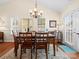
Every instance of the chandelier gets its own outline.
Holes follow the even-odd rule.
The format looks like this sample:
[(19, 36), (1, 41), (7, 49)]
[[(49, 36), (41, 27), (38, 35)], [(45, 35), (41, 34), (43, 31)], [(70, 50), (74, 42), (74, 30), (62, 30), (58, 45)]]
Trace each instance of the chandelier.
[(34, 17), (32, 18), (37, 18), (42, 16), (43, 11), (39, 10), (41, 11), (38, 11), (37, 6), (37, 0), (35, 0), (35, 8), (34, 9), (30, 11), (30, 16)]

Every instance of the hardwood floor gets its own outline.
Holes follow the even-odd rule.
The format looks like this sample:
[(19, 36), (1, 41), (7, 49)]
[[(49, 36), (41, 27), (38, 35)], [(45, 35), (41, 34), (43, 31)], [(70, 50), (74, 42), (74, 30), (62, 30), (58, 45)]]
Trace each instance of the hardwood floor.
[(14, 43), (10, 42), (6, 42), (4, 43), (0, 43), (0, 57), (4, 55), (6, 53), (11, 49), (14, 47)]
[(71, 56), (71, 59), (79, 59), (79, 53), (66, 53), (66, 56), (67, 54), (70, 58)]
[[(79, 53), (73, 53), (75, 54), (69, 53), (67, 53), (63, 54), (60, 52), (56, 52), (57, 55), (55, 56), (53, 56), (53, 48), (52, 44), (50, 44), (48, 52), (48, 59), (79, 59)], [(4, 55), (6, 53), (10, 51), (11, 49), (12, 51), (12, 53), (9, 53), (9, 58), (7, 55), (6, 58), (7, 59), (19, 59), (20, 57), (19, 53), (20, 54), (19, 50), (20, 51), (19, 49), (18, 52), (18, 56), (16, 58), (14, 55), (13, 49), (12, 48), (14, 47), (14, 43), (8, 42), (4, 42), (6, 43), (0, 43), (0, 57)], [(45, 56), (45, 51), (43, 50), (38, 50), (38, 59), (46, 59)], [(27, 49), (25, 54), (23, 54), (22, 59), (31, 59), (30, 56), (30, 50)], [(33, 50), (33, 55), (32, 53), (33, 59), (35, 59), (35, 52)], [(69, 58), (66, 58), (67, 55)], [(2, 59), (6, 59), (4, 58), (2, 58)], [(66, 54), (66, 56), (64, 55)], [(59, 50), (58, 49), (58, 51), (59, 51)], [(61, 51), (62, 51), (62, 50), (61, 49)], [(1, 59), (1, 58), (0, 58), (0, 59)]]

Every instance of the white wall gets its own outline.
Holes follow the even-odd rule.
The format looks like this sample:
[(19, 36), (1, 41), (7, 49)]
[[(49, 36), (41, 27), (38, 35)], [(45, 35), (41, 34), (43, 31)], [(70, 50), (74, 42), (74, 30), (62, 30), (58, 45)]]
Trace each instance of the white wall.
[[(0, 17), (4, 18), (5, 21), (8, 20), (7, 24), (8, 23), (7, 26), (9, 26), (8, 30), (5, 29), (5, 32), (7, 32), (7, 33), (5, 33), (5, 37), (7, 37), (5, 38), (5, 41), (12, 41), (10, 37), (12, 37), (11, 33), (10, 32), (11, 32), (11, 22), (10, 21), (11, 21), (11, 18), (13, 18), (14, 19), (14, 21), (17, 19), (16, 17), (18, 17), (18, 21), (21, 20), (22, 18), (29, 18), (29, 10), (32, 10), (34, 8), (34, 2), (30, 0), (12, 0), (12, 1), (3, 5), (0, 5)], [(44, 12), (43, 12), (43, 16), (46, 19), (46, 27), (48, 30), (54, 30), (52, 28), (49, 28), (49, 20), (57, 20), (57, 23), (60, 24), (60, 20), (59, 20), (59, 14), (54, 11), (51, 10), (45, 7), (40, 5), (38, 5), (38, 10), (43, 10)], [(3, 31), (4, 29), (0, 30)], [(3, 24), (0, 24), (2, 26)], [(6, 17), (4, 18), (4, 17)], [(5, 18), (7, 18), (5, 19)], [(1, 27), (0, 28), (1, 29)], [(8, 35), (6, 36), (6, 35)], [(6, 26), (5, 26), (6, 27)], [(10, 29), (10, 30), (9, 29)], [(6, 39), (7, 38), (7, 39)], [(9, 39), (9, 40), (8, 40)]]

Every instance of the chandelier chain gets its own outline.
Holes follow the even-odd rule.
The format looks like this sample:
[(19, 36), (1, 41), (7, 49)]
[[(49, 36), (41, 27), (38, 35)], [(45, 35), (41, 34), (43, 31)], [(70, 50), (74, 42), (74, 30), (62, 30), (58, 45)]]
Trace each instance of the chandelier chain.
[(35, 0), (35, 8), (37, 8), (37, 0)]

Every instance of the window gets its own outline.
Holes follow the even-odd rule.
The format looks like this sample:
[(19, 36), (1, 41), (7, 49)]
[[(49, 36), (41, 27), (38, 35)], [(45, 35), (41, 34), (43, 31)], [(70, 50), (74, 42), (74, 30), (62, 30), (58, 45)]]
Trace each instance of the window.
[(38, 21), (38, 31), (44, 32), (45, 30), (45, 18), (39, 18)]
[(68, 44), (72, 45), (72, 21), (71, 14), (66, 14), (68, 15), (64, 17), (65, 29), (65, 42), (70, 43)]

